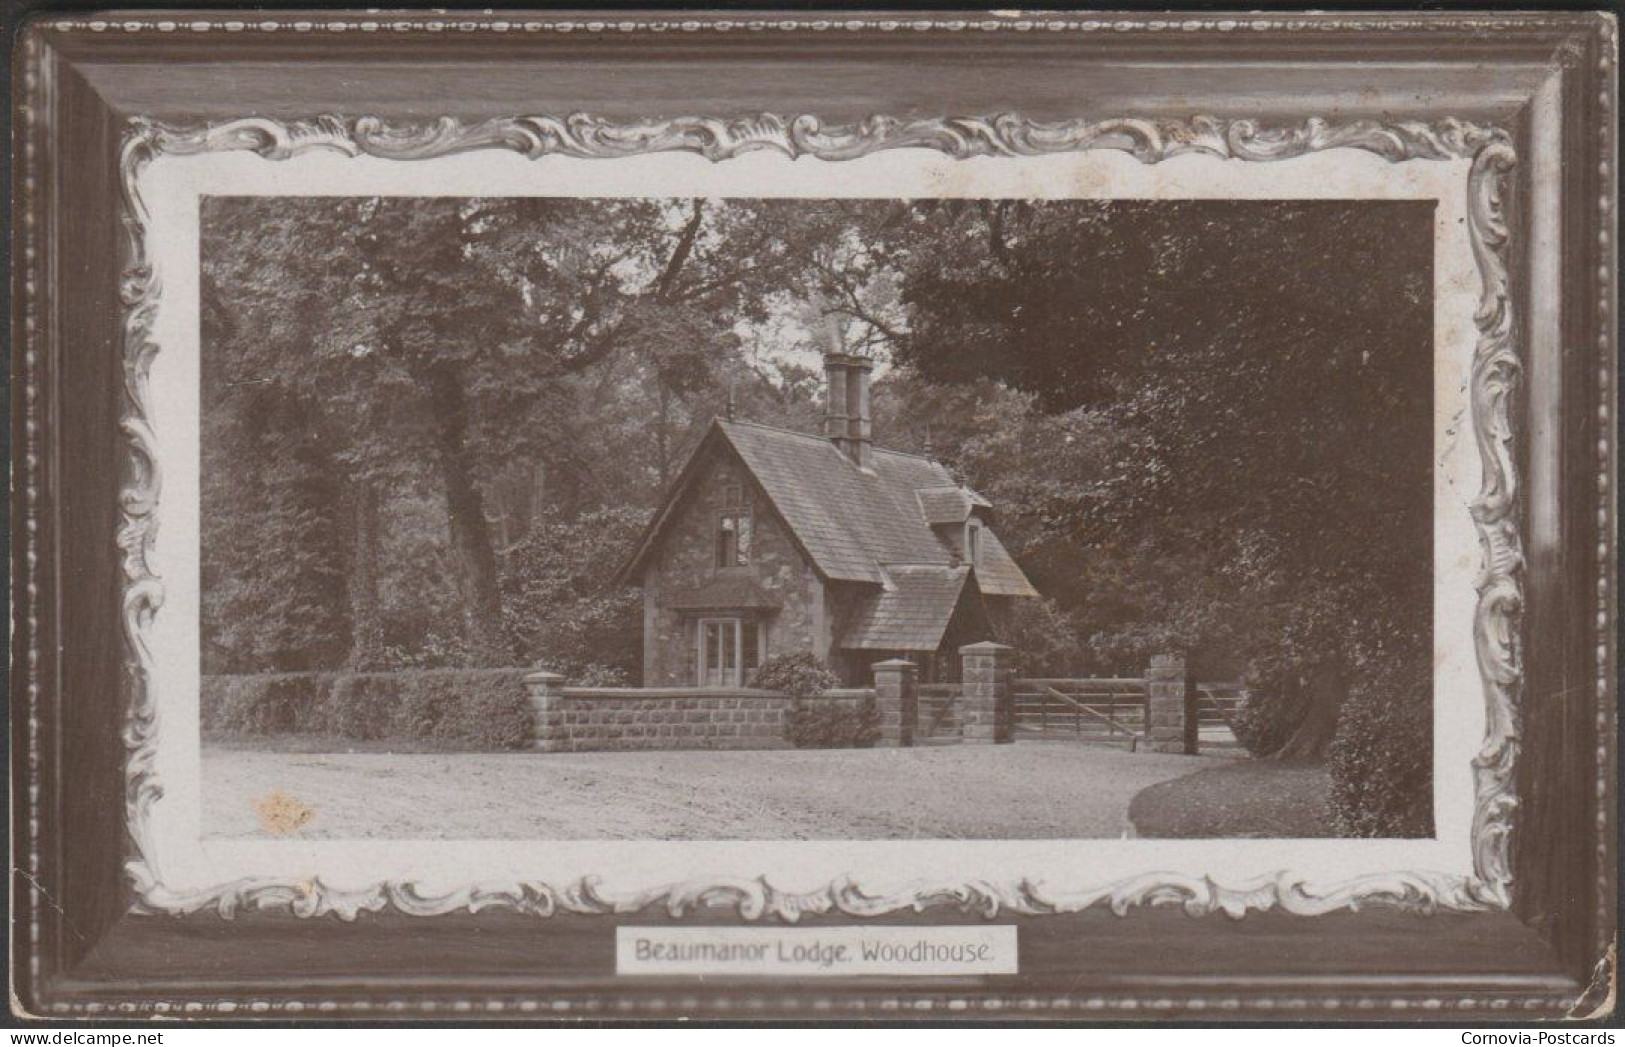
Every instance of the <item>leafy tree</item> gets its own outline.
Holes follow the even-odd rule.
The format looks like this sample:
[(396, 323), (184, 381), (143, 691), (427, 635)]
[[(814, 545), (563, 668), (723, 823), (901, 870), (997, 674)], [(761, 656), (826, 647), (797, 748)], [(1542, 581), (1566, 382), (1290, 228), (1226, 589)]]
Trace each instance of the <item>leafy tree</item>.
[(338, 487), (324, 448), (302, 424), (298, 405), (290, 405), (254, 395), (240, 416), (205, 413), (205, 442), (218, 449), (263, 462), (264, 467), (240, 478), (206, 472), (201, 495), (209, 510), (203, 516), (203, 616), (213, 626), (205, 634), (204, 663), (207, 670), (296, 671), (328, 666), (343, 658), (351, 637), (345, 583), (349, 564), (344, 547), (309, 540), (311, 535), (332, 535), (340, 528)]
[[(516, 460), (544, 467), (568, 512), (622, 503), (622, 491), (593, 490), (603, 461), (648, 462), (649, 454), (624, 453), (631, 426), (606, 431), (583, 405), (608, 392), (630, 420), (654, 404), (655, 484), (669, 477), (687, 431), (700, 420), (687, 401), (714, 402), (715, 374), (738, 346), (733, 325), (761, 312), (752, 290), (789, 256), (772, 223), (748, 222), (748, 208), (720, 209), (702, 202), (364, 198), (210, 199), (204, 211), (205, 297), (228, 304), (234, 326), (253, 335), (231, 343), (221, 389), (247, 382), (321, 415), (314, 424), (341, 464), (356, 551), (351, 612), (360, 620), (377, 603), (377, 500), (388, 491), (431, 476), (441, 499), (467, 657), (478, 663), (505, 663), (514, 657), (502, 620), (499, 566), (488, 495)], [(377, 647), (378, 622), (361, 622), (353, 635)]]
[(569, 522), (551, 514), (538, 523), (504, 559), (502, 584), (505, 598), (505, 622), (512, 644), (526, 662), (541, 662), (574, 676), (593, 666), (619, 670), (628, 678), (636, 678), (641, 668), (642, 606), (638, 593), (613, 585), (614, 566), (627, 559), (648, 518), (638, 509), (619, 508), (594, 511)]
[(202, 519), (203, 663), (206, 671), (281, 671), (327, 667), (344, 658), (352, 633), (345, 583), (352, 567), (345, 544), (335, 541), (343, 532), (343, 474), (321, 432), (319, 412), (309, 404), (246, 377), (232, 366), (255, 336), (205, 281), (200, 326), (212, 352), (204, 354), (202, 391), (202, 444), (211, 464), (223, 461), (253, 463), (252, 469), (204, 468), (201, 480)]
[(1087, 660), (1088, 655), (1080, 638), (1078, 624), (1072, 615), (1061, 609), (1052, 598), (1042, 597), (1038, 599), (1018, 601), (1012, 609), (1006, 631), (999, 639), (1014, 648), (1015, 663), (1018, 674), (1027, 677), (1060, 677), (1077, 673)]
[(1110, 587), (1133, 621), (1166, 623), (1160, 641), (1233, 652), (1251, 663), (1287, 662), (1306, 683), (1280, 701), (1275, 720), (1290, 725), (1281, 752), (1322, 753), (1336, 731), (1338, 704), (1371, 652), (1417, 642), (1411, 623), (1427, 617), (1431, 547), (1431, 209), (1411, 202), (1300, 202), (1272, 204), (1264, 221), (1255, 203), (1010, 202), (920, 205), (888, 235), (909, 323), (891, 351), (929, 380), (953, 385), (995, 377), (1036, 397), (1040, 408), (1059, 417), (1083, 410), (1106, 439), (1103, 471), (1056, 473), (1069, 484), (1047, 526), (1075, 548), (1130, 558)]

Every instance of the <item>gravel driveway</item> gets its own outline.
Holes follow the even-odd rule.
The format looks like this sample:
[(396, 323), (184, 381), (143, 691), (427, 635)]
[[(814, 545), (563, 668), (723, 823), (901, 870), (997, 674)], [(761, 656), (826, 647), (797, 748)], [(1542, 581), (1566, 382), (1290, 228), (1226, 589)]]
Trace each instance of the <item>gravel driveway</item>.
[(275, 753), (205, 746), (203, 758), (204, 831), (207, 836), (243, 838), (290, 834), (305, 838), (759, 839), (1110, 838), (1125, 835), (1130, 800), (1148, 785), (1228, 762), (1222, 758), (1159, 755), (1048, 742), (1003, 745), (861, 750), (727, 751), (551, 754), (381, 753)]

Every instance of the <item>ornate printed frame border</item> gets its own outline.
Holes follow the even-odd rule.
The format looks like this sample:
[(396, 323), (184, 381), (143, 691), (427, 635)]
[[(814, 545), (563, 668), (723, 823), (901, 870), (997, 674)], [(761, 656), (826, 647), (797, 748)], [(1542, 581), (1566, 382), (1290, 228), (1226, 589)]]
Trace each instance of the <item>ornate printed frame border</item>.
[[(1520, 371), (1508, 270), (1509, 228), (1503, 208), (1517, 156), (1507, 129), (1461, 121), (1334, 122), (1316, 118), (1271, 127), (1246, 119), (1032, 121), (1018, 114), (912, 120), (877, 115), (851, 126), (825, 126), (817, 116), (763, 114), (742, 120), (695, 117), (619, 123), (588, 115), (396, 124), (370, 117), (286, 122), (257, 118), (178, 128), (136, 118), (126, 136), (121, 164), (128, 256), (123, 284), (125, 393), (121, 421), (131, 461), (118, 540), (125, 574), (124, 627), (131, 657), (126, 812), (135, 851), (127, 867), (144, 911), (167, 913), (283, 908), (302, 916), (336, 915), (345, 919), (389, 909), (418, 916), (504, 908), (527, 913), (625, 914), (663, 905), (674, 917), (700, 907), (730, 906), (746, 919), (830, 913), (866, 917), (949, 905), (991, 917), (1002, 911), (1027, 915), (1074, 912), (1102, 903), (1121, 915), (1136, 905), (1179, 905), (1192, 915), (1274, 909), (1305, 916), (1376, 904), (1416, 911), (1500, 909), (1510, 905), (1510, 842), (1516, 798), (1523, 556), (1518, 524), (1519, 492), (1511, 408)], [(415, 161), (483, 150), (510, 150), (532, 159), (552, 155), (600, 159), (668, 152), (692, 152), (716, 163), (757, 150), (843, 161), (899, 147), (932, 149), (954, 158), (1029, 156), (1113, 148), (1149, 165), (1186, 154), (1269, 162), (1332, 149), (1361, 149), (1390, 161), (1471, 159), (1466, 192), (1470, 242), (1482, 283), (1470, 387), (1471, 420), (1482, 467), (1481, 489), (1470, 507), (1483, 552), (1473, 635), (1486, 706), (1487, 733), (1474, 762), (1473, 876), (1401, 871), (1364, 875), (1322, 890), (1285, 871), (1238, 884), (1169, 873), (1141, 874), (1093, 889), (1055, 893), (1034, 882), (935, 884), (875, 897), (850, 877), (813, 892), (783, 892), (763, 879), (684, 883), (607, 896), (590, 877), (573, 884), (524, 883), (508, 890), (470, 885), (448, 893), (424, 894), (411, 882), (381, 882), (360, 890), (337, 889), (318, 880), (245, 879), (198, 891), (169, 891), (155, 873), (147, 822), (163, 787), (154, 769), (160, 724), (149, 682), (152, 660), (146, 634), (164, 596), (148, 555), (157, 530), (161, 472), (151, 427), (147, 377), (159, 347), (151, 331), (163, 284), (147, 251), (152, 225), (139, 188), (141, 170), (156, 157), (242, 151), (275, 161), (317, 151)]]
[[(55, 1017), (324, 1015), (532, 1017), (791, 1016), (1248, 1017), (1602, 1016), (1612, 1011), (1616, 881), (1615, 614), (1617, 21), (1601, 13), (796, 14), (255, 13), (211, 11), (39, 18), (19, 30), (15, 79), (13, 482), (13, 1007)], [(152, 883), (135, 813), (155, 798), (143, 635), (163, 594), (147, 564), (159, 483), (146, 416), (147, 323), (160, 276), (146, 266), (145, 218), (130, 175), (167, 149), (301, 150), (326, 140), (349, 152), (485, 148), (594, 153), (687, 149), (714, 156), (751, 148), (838, 153), (915, 143), (951, 153), (1115, 147), (1152, 162), (1189, 148), (1260, 159), (1346, 144), (1385, 156), (1474, 157), (1468, 188), (1483, 295), (1471, 402), (1487, 477), (1475, 511), (1485, 553), (1478, 607), (1478, 654), (1490, 719), (1478, 760), (1473, 877), (1347, 884), (1332, 898), (1285, 879), (1224, 888), (1203, 879), (1144, 878), (1065, 898), (1025, 885), (952, 884), (875, 899), (847, 881), (801, 896), (758, 882), (683, 884), (635, 897), (605, 897), (592, 882), (426, 899), (407, 884), (345, 894), (251, 881), (209, 897), (151, 897), (139, 910), (199, 914), (159, 919), (133, 913), (131, 884)], [(1033, 922), (1022, 936), (1049, 941), (1050, 960), (1012, 984), (785, 990), (772, 998), (721, 986), (697, 993), (607, 981), (592, 951), (615, 915), (648, 904), (638, 920), (720, 904), (746, 918), (949, 909), (1008, 914), (1078, 911)], [(776, 68), (749, 111), (798, 112), (824, 97), (821, 75), (849, 60), (869, 78), (839, 95), (837, 127), (813, 118), (616, 123), (629, 112), (717, 112), (719, 74), (748, 75), (765, 56)], [(1257, 914), (1208, 956), (1228, 973), (1159, 958), (1201, 942), (1211, 924), (1153, 907), (1124, 922), (1109, 915), (1135, 904)], [(1366, 957), (1378, 978), (1288, 962), (1272, 946), (1329, 933)], [(324, 911), (358, 918), (301, 922), (298, 942), (332, 956), (343, 978), (289, 969), (285, 920)], [(1069, 945), (1109, 924), (1126, 928), (1107, 976)], [(465, 944), (475, 930), (525, 965), (500, 985)], [(1379, 912), (1290, 917), (1363, 903), (1484, 912), (1422, 921)], [(383, 961), (400, 944), (433, 940), (444, 951), (433, 973)], [(965, 121), (860, 120), (865, 112), (1026, 113)], [(1147, 120), (1057, 123), (1084, 97), (1091, 112), (1142, 112)], [(284, 87), (236, 75), (239, 62), (300, 70)], [(430, 56), (449, 77), (384, 72), (400, 55)], [(1155, 89), (1120, 88), (1125, 58), (1160, 70)], [(348, 107), (360, 84), (377, 120), (308, 117)], [(484, 120), (516, 112), (601, 112), (606, 118)], [(1002, 79), (959, 76), (968, 58), (1020, 74)], [(1261, 122), (1187, 116), (1226, 113), (1241, 95)], [(425, 112), (461, 112), (470, 123), (412, 123)], [(606, 62), (661, 56), (660, 73)], [(109, 698), (131, 705), (122, 738)], [(558, 913), (538, 936), (527, 913)], [(126, 445), (123, 477), (108, 454)]]

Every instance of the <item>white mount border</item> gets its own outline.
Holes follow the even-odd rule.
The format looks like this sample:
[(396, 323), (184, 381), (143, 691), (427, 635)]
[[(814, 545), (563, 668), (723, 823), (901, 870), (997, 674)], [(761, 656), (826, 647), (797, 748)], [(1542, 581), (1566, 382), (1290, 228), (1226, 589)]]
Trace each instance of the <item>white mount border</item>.
[[(676, 917), (700, 907), (728, 907), (747, 920), (833, 913), (859, 917), (948, 906), (985, 916), (1074, 912), (1104, 903), (1121, 916), (1137, 905), (1180, 905), (1191, 916), (1279, 909), (1305, 916), (1378, 904), (1419, 912), (1499, 910), (1510, 905), (1509, 840), (1517, 804), (1512, 778), (1519, 751), (1517, 705), (1522, 683), (1523, 566), (1512, 406), (1521, 371), (1509, 282), (1509, 231), (1504, 209), (1517, 156), (1506, 128), (1451, 119), (1395, 122), (1306, 120), (1268, 126), (1244, 119), (1034, 121), (1009, 114), (908, 120), (876, 115), (851, 125), (826, 126), (814, 115), (718, 119), (699, 117), (617, 123), (588, 115), (500, 118), (467, 125), (449, 117), (423, 124), (325, 116), (292, 122), (253, 118), (196, 126), (170, 126), (136, 118), (126, 134), (120, 162), (127, 255), (122, 279), (124, 392), (119, 423), (128, 449), (118, 540), (125, 579), (122, 602), (130, 691), (126, 731), (126, 805), (133, 852), (126, 864), (142, 912), (169, 914), (279, 909), (307, 917), (393, 910), (415, 916), (502, 908), (530, 914), (628, 914), (659, 905)], [(1390, 161), (1471, 159), (1466, 188), (1470, 242), (1482, 282), (1470, 386), (1471, 417), (1483, 475), (1471, 512), (1483, 551), (1473, 635), (1486, 706), (1486, 735), (1474, 760), (1473, 875), (1399, 871), (1364, 875), (1322, 890), (1285, 871), (1230, 885), (1203, 877), (1152, 872), (1081, 891), (1053, 892), (1031, 881), (929, 884), (876, 897), (848, 876), (810, 892), (782, 892), (762, 878), (706, 880), (606, 895), (591, 876), (570, 884), (523, 883), (503, 890), (471, 885), (441, 894), (424, 894), (412, 882), (382, 882), (356, 890), (335, 889), (317, 880), (245, 879), (181, 893), (165, 888), (155, 869), (148, 813), (164, 789), (154, 769), (160, 725), (151, 688), (150, 628), (165, 592), (149, 561), (157, 528), (161, 480), (147, 384), (158, 346), (152, 328), (163, 285), (148, 253), (152, 222), (138, 187), (141, 170), (156, 157), (244, 151), (275, 161), (318, 150), (412, 161), (494, 148), (536, 157), (614, 158), (686, 151), (716, 162), (757, 150), (843, 161), (898, 147), (932, 149), (954, 158), (1041, 155), (1095, 149), (1119, 150), (1148, 165), (1187, 153), (1266, 163), (1339, 147), (1363, 150)]]

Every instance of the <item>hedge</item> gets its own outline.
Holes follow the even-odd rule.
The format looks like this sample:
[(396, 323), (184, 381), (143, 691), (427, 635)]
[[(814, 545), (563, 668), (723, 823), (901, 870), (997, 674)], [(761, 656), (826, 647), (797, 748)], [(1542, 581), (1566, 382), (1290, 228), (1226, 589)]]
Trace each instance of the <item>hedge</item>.
[(296, 673), (202, 677), (200, 721), (206, 734), (229, 737), (299, 734), (334, 736), (355, 740), (430, 741), (454, 747), (487, 750), (528, 748), (532, 739), (531, 710), (523, 680), (529, 669), (453, 669), (363, 673)]
[(877, 702), (871, 694), (858, 699), (796, 698), (793, 702), (787, 733), (791, 744), (797, 748), (870, 748), (878, 741), (880, 734), (880, 720)]
[(754, 673), (750, 686), (782, 692), (792, 698), (792, 711), (787, 723), (787, 739), (797, 748), (859, 748), (872, 746), (880, 738), (878, 707), (872, 694), (856, 701), (823, 699), (822, 693), (837, 686), (840, 679), (812, 652), (788, 652), (767, 659)]
[(1332, 784), (1331, 806), (1341, 834), (1362, 837), (1423, 837), (1432, 835), (1432, 695), (1423, 664), (1408, 664), (1398, 657), (1376, 669), (1351, 687), (1341, 711), (1338, 728), (1328, 752)]

